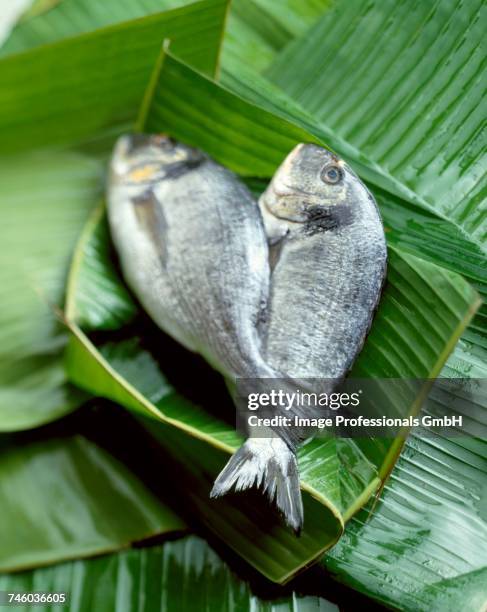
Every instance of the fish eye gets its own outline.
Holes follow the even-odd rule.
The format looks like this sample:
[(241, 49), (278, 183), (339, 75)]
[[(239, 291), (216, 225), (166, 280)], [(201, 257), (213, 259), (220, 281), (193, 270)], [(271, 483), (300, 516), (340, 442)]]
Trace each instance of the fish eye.
[(321, 172), (320, 176), (323, 181), (330, 184), (335, 184), (339, 182), (343, 177), (343, 173), (341, 169), (337, 165), (333, 164), (328, 164), (330, 165), (325, 166)]

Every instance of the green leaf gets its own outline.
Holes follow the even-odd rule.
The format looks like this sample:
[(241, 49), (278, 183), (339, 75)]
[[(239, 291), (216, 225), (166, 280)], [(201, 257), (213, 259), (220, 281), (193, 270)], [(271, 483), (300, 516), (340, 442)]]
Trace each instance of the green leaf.
[(131, 0), (127, 2), (121, 2), (117, 0), (104, 0), (103, 4), (96, 0), (42, 0), (37, 0), (33, 8), (37, 5), (52, 5), (47, 13), (28, 15), (28, 20), (22, 21), (14, 30), (4, 46), (0, 51), (0, 55), (6, 55), (21, 52), (34, 47), (54, 42), (115, 24), (136, 19), (192, 3), (195, 0)]
[[(305, 531), (297, 544), (286, 530), (261, 521), (244, 495), (236, 502), (228, 498), (215, 502), (207, 499), (212, 480), (239, 442), (231, 428), (176, 396), (158, 370), (157, 365), (148, 353), (137, 349), (139, 341), (136, 336), (129, 345), (115, 342), (95, 345), (75, 326), (76, 320), (71, 322), (73, 337), (68, 354), (68, 368), (73, 381), (92, 392), (109, 398), (161, 424), (153, 424), (150, 429), (178, 464), (178, 473), (184, 474), (180, 484), (202, 521), (269, 578), (282, 582), (333, 543), (341, 530), (341, 522), (357, 511), (378, 487), (377, 471), (385, 478), (397, 457), (401, 444), (359, 444), (352, 441), (317, 440), (301, 449), (300, 462), (305, 503)], [(356, 375), (377, 376), (433, 377), (437, 374), (475, 308), (478, 296), (459, 276), (407, 254), (391, 250), (389, 282), (368, 342), (356, 366)], [(245, 174), (259, 172), (271, 174), (287, 152), (300, 140), (309, 140), (310, 136), (302, 129), (244, 101), (167, 55), (163, 60), (152, 103), (148, 105), (147, 130), (168, 132), (211, 153), (226, 165)], [(71, 287), (89, 286), (89, 270), (97, 267), (79, 256), (76, 273), (82, 280)], [(72, 313), (76, 313), (76, 302), (83, 303), (83, 293), (79, 291), (68, 299)], [(277, 551), (285, 540), (288, 556), (277, 555), (278, 561), (268, 551)], [(185, 103), (189, 91), (200, 100), (197, 108)], [(418, 410), (417, 398), (413, 398), (410, 410)], [(330, 519), (337, 521), (338, 530), (330, 529)], [(84, 250), (88, 257), (97, 251), (85, 246)], [(323, 511), (328, 511), (328, 521), (318, 518)], [(323, 524), (328, 526), (327, 540), (323, 536)], [(384, 347), (384, 333), (392, 338)], [(97, 284), (100, 277), (98, 273), (90, 279)], [(103, 294), (102, 287), (97, 287), (98, 296)], [(160, 350), (164, 351), (162, 334)], [(105, 257), (101, 266), (108, 266)]]
[[(170, 54), (166, 54), (161, 63), (162, 67), (143, 121), (137, 121), (148, 132), (167, 131), (177, 139), (194, 145), (205, 151), (218, 161), (240, 175), (252, 177), (270, 177), (286, 155), (297, 142), (310, 141), (319, 142), (318, 138), (311, 135), (302, 128), (246, 101), (193, 70)], [(193, 98), (198, 100), (198, 106), (192, 103)]]
[[(0, 576), (0, 590), (28, 592), (39, 590), (47, 592), (68, 592), (70, 606), (82, 612), (91, 612), (96, 604), (96, 610), (116, 610), (120, 612), (138, 609), (148, 612), (163, 610), (208, 610), (250, 612), (333, 612), (338, 610), (337, 606), (321, 597), (300, 594), (295, 592), (271, 599), (259, 597), (246, 582), (242, 582), (206, 543), (196, 536), (189, 536), (174, 542), (167, 542), (161, 546), (125, 551), (88, 560), (71, 562), (8, 576)], [(60, 606), (48, 605), (43, 607), (46, 612), (58, 610)], [(21, 606), (17, 609), (28, 611), (29, 607)]]
[[(353, 160), (355, 168), (368, 185), (378, 201), (386, 228), (389, 243), (394, 245), (463, 275), (473, 283), (485, 301), (487, 297), (487, 271), (485, 250), (451, 220), (445, 218), (432, 211), (391, 193), (379, 185), (388, 186), (370, 163), (349, 144), (324, 124), (319, 124), (291, 98), (283, 91), (249, 67), (240, 66), (237, 72), (231, 73), (223, 71), (222, 83), (244, 99), (298, 125), (339, 152), (347, 159)], [(477, 327), (483, 335), (487, 334), (487, 316), (477, 316)], [(263, 191), (263, 181), (251, 180), (251, 187), (257, 192)]]
[(0, 479), (2, 494), (2, 520), (0, 524), (0, 571), (11, 571), (119, 549), (156, 534), (184, 530), (184, 523), (148, 491), (128, 469), (99, 447), (82, 436), (73, 436), (68, 438), (42, 440), (22, 445), (4, 444), (0, 450)]
[(476, 244), (485, 246), (487, 235), (487, 210), (481, 204), (487, 184), (484, 169), (482, 128), (483, 112), (482, 101), (485, 66), (482, 44), (487, 23), (481, 0), (464, 3), (449, 0), (435, 5), (429, 2), (411, 3), (405, 0), (374, 0), (370, 3), (337, 1), (308, 33), (290, 44), (269, 70), (268, 76), (319, 122), (349, 146), (349, 158), (355, 159), (373, 171), (379, 184), (398, 196), (436, 212), (441, 217), (450, 220)]
[(485, 255), (480, 247), (465, 237), (462, 231), (449, 221), (444, 220), (429, 212), (423, 211), (381, 190), (374, 188), (388, 229), (388, 239), (391, 244), (397, 245), (409, 252), (417, 254), (444, 267), (462, 274), (470, 282), (480, 295), (482, 303), (472, 322), (463, 334), (461, 343), (456, 348), (442, 374), (443, 376), (482, 378), (487, 377), (487, 264)]
[[(304, 33), (330, 4), (330, 0), (282, 0), (278, 4), (273, 0), (233, 0), (229, 13), (228, 25), (223, 48), (222, 62), (225, 70), (246, 64), (262, 69), (268, 66), (279, 52), (291, 39)], [(106, 0), (101, 4), (96, 0), (65, 0), (40, 17), (32, 17), (17, 26), (0, 53), (4, 55), (19, 52), (43, 44), (55, 42), (64, 38), (133, 19), (147, 16), (153, 13), (189, 4), (192, 0), (133, 0), (129, 2)], [(50, 4), (57, 0), (39, 0)]]
[(65, 310), (67, 318), (77, 322), (84, 330), (104, 330), (119, 329), (125, 324), (129, 324), (136, 315), (137, 307), (129, 292), (121, 282), (112, 264), (113, 258), (113, 251), (109, 238), (109, 232), (103, 207), (99, 206), (94, 212), (90, 220), (86, 225), (78, 244), (76, 251), (76, 258), (73, 262), (70, 273)]
[[(384, 189), (373, 186), (387, 224), (389, 241), (469, 277), (485, 301), (487, 294), (485, 245), (487, 212), (480, 202), (485, 196), (485, 176), (482, 154), (482, 125), (481, 84), (486, 72), (481, 50), (486, 21), (480, 2), (458, 3), (447, 1), (439, 5), (399, 2), (338, 2), (316, 25), (310, 33), (290, 45), (266, 75), (292, 98), (292, 103), (306, 109), (309, 122), (316, 120), (334, 148), (356, 163), (360, 174)], [(395, 606), (400, 600), (407, 609), (453, 609), (455, 600), (468, 609), (480, 609), (483, 602), (480, 567), (485, 566), (485, 517), (481, 521), (474, 503), (485, 484), (485, 447), (469, 441), (470, 455), (459, 440), (434, 439), (410, 441), (386, 489), (383, 503), (367, 525), (363, 514), (360, 523), (351, 522), (350, 539), (343, 539), (332, 555), (329, 566), (344, 581)], [(484, 303), (441, 375), (485, 378), (487, 354), (487, 311)], [(471, 525), (475, 525), (476, 544), (472, 547)], [(407, 537), (400, 529), (407, 519)], [(368, 556), (367, 567), (362, 561), (364, 553)]]
[(418, 601), (418, 594), (420, 599), (420, 605), (426, 610), (436, 609), (441, 610), (466, 609), (471, 610), (482, 611), (485, 607), (486, 600), (485, 591), (485, 586), (487, 579), (487, 566), (480, 569), (460, 576), (456, 578), (452, 579), (441, 580), (424, 588), (421, 593), (414, 594), (410, 601), (412, 606)]
[[(360, 175), (367, 180), (379, 203), (387, 229), (389, 243), (465, 275), (474, 285), (485, 302), (487, 295), (486, 259), (484, 246), (465, 232), (454, 219), (431, 208), (429, 212), (415, 194), (395, 179), (387, 176), (374, 160), (369, 159), (365, 150), (367, 143), (359, 149), (342, 135), (341, 126), (328, 125), (325, 116), (321, 124), (284, 91), (257, 73), (251, 67), (241, 65), (236, 72), (223, 71), (223, 83), (245, 99), (285, 118), (296, 122), (339, 152), (347, 159), (352, 160)], [(465, 336), (464, 346), (468, 346), (468, 352), (476, 355), (475, 359), (487, 360), (487, 305), (484, 303)], [(298, 59), (294, 65), (293, 48), (308, 44), (308, 35), (302, 41), (290, 46), (289, 61), (302, 76), (303, 72)], [(313, 85), (317, 82), (312, 80), (308, 85), (317, 99), (324, 95), (322, 109), (328, 100), (326, 87), (322, 94)], [(453, 109), (448, 122), (458, 131), (462, 129), (461, 121)], [(280, 80), (281, 69), (277, 64), (271, 75), (274, 80), (288, 91), (291, 85), (287, 86)], [(315, 44), (327, 51), (330, 37), (321, 37), (317, 32)], [(313, 70), (321, 56), (321, 52), (307, 58), (305, 65)], [(475, 170), (466, 159), (461, 166), (475, 178)], [(464, 373), (470, 368), (472, 359), (462, 360), (461, 368)], [(420, 144), (425, 150), (425, 156), (429, 155), (430, 142), (426, 140)], [(375, 4), (373, 11), (381, 12), (383, 5)], [(332, 63), (335, 71), (340, 63), (340, 58)], [(390, 43), (385, 36), (380, 42), (386, 46)], [(336, 54), (342, 47), (338, 45), (331, 52)], [(322, 20), (330, 22), (333, 18), (325, 16)], [(361, 27), (367, 32), (366, 19)], [(336, 9), (343, 12), (346, 8), (342, 5)], [(418, 146), (415, 154), (419, 155), (422, 147)], [(349, 17), (349, 5), (344, 19)], [(477, 211), (482, 214), (482, 207), (476, 207)], [(436, 184), (432, 176), (429, 184)], [(385, 189), (402, 195), (394, 195)], [(438, 173), (438, 180), (444, 181)], [(423, 3), (422, 10), (428, 5)], [(417, 36), (413, 41), (418, 44)]]
[(222, 64), (224, 71), (235, 72), (247, 64), (257, 70), (262, 70), (271, 64), (278, 52), (286, 46), (293, 38), (302, 34), (312, 25), (330, 3), (330, 0), (281, 0), (278, 4), (273, 0), (233, 0), (229, 16), (228, 25), (223, 47)]
[[(231, 90), (252, 103), (262, 107), (274, 114), (296, 123), (319, 139), (330, 144), (346, 158), (353, 159), (355, 168), (365, 180), (378, 201), (386, 228), (389, 243), (465, 276), (479, 292), (484, 302), (465, 337), (474, 352), (487, 361), (487, 303), (487, 270), (485, 253), (481, 245), (475, 243), (453, 222), (390, 193), (376, 184), (383, 182), (373, 168), (362, 162), (352, 147), (323, 125), (319, 125), (284, 92), (248, 67), (240, 66), (237, 73), (224, 72), (222, 82)], [(251, 187), (256, 193), (260, 193), (266, 185), (261, 181), (248, 179)]]
[(448, 439), (430, 433), (429, 437), (411, 436), (386, 486), (377, 510), (371, 517), (367, 511), (360, 512), (348, 525), (344, 536), (337, 545), (324, 559), (324, 566), (347, 585), (394, 607), (400, 603), (403, 609), (418, 611), (460, 609), (479, 612), (485, 608), (485, 569), (487, 565), (487, 517), (485, 513), (487, 489), (487, 441), (462, 438)]
[(217, 66), (222, 33), (227, 7), (227, 0), (202, 0), (188, 6), (102, 29), (1, 59), (0, 64), (0, 130), (2, 134), (0, 152), (9, 152), (31, 148), (63, 144), (69, 145), (100, 138), (109, 130), (112, 137), (134, 120), (151, 72), (165, 38), (172, 39), (172, 48), (201, 71), (213, 74)]
[(0, 165), (0, 178), (3, 194), (1, 209), (0, 240), (2, 245), (1, 268), (2, 308), (0, 312), (0, 328), (2, 335), (0, 354), (3, 358), (23, 356), (56, 350), (61, 343), (61, 331), (52, 314), (51, 304), (60, 304), (64, 292), (65, 276), (74, 244), (92, 208), (100, 198), (103, 190), (103, 168), (99, 163), (80, 154), (64, 152), (60, 153), (26, 154), (2, 159)]
[(61, 417), (75, 409), (86, 399), (86, 395), (68, 384), (62, 355), (58, 352), (54, 354), (36, 355), (19, 359), (12, 359), (4, 358), (0, 360), (0, 432), (9, 432), (33, 428), (44, 424)]
[[(487, 289), (485, 256), (480, 246), (473, 242), (458, 228), (453, 223), (368, 183), (379, 203), (381, 212), (385, 222), (388, 242), (404, 250), (462, 274), (474, 283), (484, 302), (442, 371), (440, 376), (487, 378), (487, 343), (485, 339), (487, 335)], [(223, 73), (223, 82), (247, 99), (287, 119), (293, 119), (316, 135), (324, 137), (330, 133), (321, 128), (284, 93), (251, 70), (240, 68), (237, 74)], [(368, 457), (383, 457), (389, 452), (389, 460), (384, 461), (384, 466), (389, 465), (400, 449), (375, 441), (371, 441), (362, 446)], [(247, 179), (248, 184), (257, 195), (265, 189), (265, 180)], [(483, 403), (483, 398), (475, 394), (472, 398), (472, 410)], [(373, 584), (380, 585), (372, 571), (368, 580)], [(372, 175), (359, 164), (359, 169), (365, 177)], [(345, 567), (341, 567), (343, 579), (348, 580)], [(341, 144), (334, 139), (333, 144), (341, 149)], [(349, 147), (344, 146), (344, 155), (349, 151)], [(352, 511), (357, 505), (351, 504)]]
[[(173, 483), (173, 488), (190, 500), (201, 521), (220, 536), (245, 559), (273, 581), (286, 581), (298, 570), (319, 557), (325, 550), (336, 542), (343, 528), (341, 515), (334, 502), (337, 495), (337, 466), (334, 440), (327, 441), (321, 440), (309, 447), (303, 447), (301, 457), (313, 478), (303, 484), (303, 499), (306, 516), (305, 528), (299, 539), (283, 525), (276, 515), (268, 510), (266, 502), (261, 497), (235, 496), (212, 501), (209, 497), (214, 478), (242, 441), (231, 426), (208, 413), (175, 392), (161, 372), (153, 356), (140, 347), (140, 340), (136, 337), (124, 342), (109, 343), (98, 350), (78, 328), (71, 324), (72, 338), (67, 355), (67, 369), (73, 381), (96, 395), (108, 398), (144, 417), (146, 425), (175, 463), (175, 468), (167, 471), (179, 474)], [(311, 460), (318, 453), (320, 457), (320, 473), (313, 473)], [(220, 398), (228, 404), (228, 411), (234, 410), (229, 398)], [(275, 552), (278, 548), (285, 552), (276, 557)], [(160, 348), (164, 349), (162, 333)]]
[[(73, 244), (90, 210), (95, 206), (103, 191), (103, 171), (99, 160), (70, 152), (6, 157), (0, 171), (4, 197), (0, 210), (1, 219), (0, 236), (3, 245), (2, 266), (2, 310), (0, 320), (0, 431), (9, 431), (37, 426), (63, 415), (77, 406), (86, 397), (67, 384), (59, 355), (67, 336), (54, 315), (54, 307), (62, 304), (66, 271)], [(135, 115), (163, 37), (172, 35), (176, 49), (181, 43), (183, 56), (197, 54), (196, 63), (203, 69), (215, 69), (227, 2), (219, 0), (206, 0), (190, 7), (132, 22), (29, 52), (0, 60), (0, 125), (2, 129), (1, 149), (11, 156), (12, 150), (94, 137), (107, 129), (120, 130), (125, 110), (128, 118)], [(91, 314), (96, 303), (96, 296), (91, 296)], [(104, 56), (103, 69), (100, 69), (99, 54)]]
[[(448, 462), (442, 461), (444, 480), (451, 486), (441, 489), (434, 470), (424, 472), (418, 483), (418, 474), (405, 471), (402, 457), (385, 488), (384, 503), (377, 506), (371, 525), (367, 523), (370, 507), (348, 526), (344, 537), (326, 559), (325, 565), (344, 583), (393, 606), (400, 602), (406, 610), (443, 610), (458, 607), (480, 611), (485, 600), (482, 582), (485, 578), (483, 570), (471, 569), (485, 566), (485, 555), (477, 555), (475, 560), (470, 558), (472, 532), (468, 523), (476, 525), (475, 537), (479, 537), (480, 547), (485, 549), (485, 516), (481, 519), (470, 502), (487, 490), (485, 467), (472, 475), (470, 465), (475, 461), (486, 462), (485, 446), (478, 448), (476, 441), (460, 441), (472, 451), (469, 458), (461, 444), (456, 449), (452, 442), (435, 436), (434, 445)], [(385, 222), (389, 243), (462, 274), (473, 282), (484, 302), (442, 371), (441, 376), (485, 379), (487, 375), (487, 316), (487, 292), (485, 256), (481, 247), (471, 240), (453, 223), (387, 192), (374, 185), (368, 184), (377, 199)], [(240, 71), (233, 79), (224, 73), (224, 82), (244, 96), (286, 117), (295, 117), (319, 134), (321, 130), (282, 92), (276, 92), (271, 84), (257, 76)], [(404, 517), (411, 517), (412, 498), (419, 491), (435, 490), (430, 503), (436, 507), (433, 516), (423, 506), (415, 505), (413, 518), (407, 521), (410, 537), (405, 538), (403, 531)], [(454, 536), (440, 542), (439, 525), (444, 525), (449, 534), (451, 499), (455, 499), (459, 513), (469, 512), (467, 521), (455, 525)], [(419, 464), (431, 465), (430, 446), (420, 439), (407, 441), (404, 454), (409, 457), (413, 448)], [(473, 395), (470, 406), (465, 407), (466, 414), (477, 412), (485, 405), (485, 398), (479, 393)], [(457, 482), (481, 483), (468, 494)], [(263, 181), (250, 180), (253, 191), (261, 192), (265, 186)], [(430, 565), (435, 571), (426, 571), (417, 562), (418, 550), (426, 567)], [(454, 462), (452, 456), (466, 457), (466, 461)], [(366, 168), (361, 170), (363, 175), (370, 176)], [(366, 545), (377, 542), (374, 550)], [(456, 396), (448, 401), (457, 402)], [(333, 145), (340, 149), (335, 139)]]
[(47, 12), (64, 0), (34, 0), (32, 4), (28, 10), (23, 13), (21, 20), (18, 22), (21, 23), (36, 16), (45, 14)]
[(92, 208), (102, 193), (103, 174), (99, 163), (80, 154), (64, 153), (24, 154), (1, 159), (0, 178), (3, 196), (0, 206), (0, 241), (2, 248), (0, 259), (0, 297), (2, 304), (0, 311), (0, 431), (9, 431), (37, 426), (60, 416), (76, 407), (85, 396), (68, 384), (61, 360), (61, 353), (66, 340), (66, 332), (55, 316), (55, 309), (62, 305), (67, 270), (74, 244)]

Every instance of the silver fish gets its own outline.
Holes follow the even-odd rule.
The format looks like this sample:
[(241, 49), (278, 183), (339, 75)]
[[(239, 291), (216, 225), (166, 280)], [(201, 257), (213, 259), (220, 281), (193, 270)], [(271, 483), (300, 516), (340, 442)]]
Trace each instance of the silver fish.
[(188, 349), (201, 354), (226, 377), (246, 376), (259, 377), (272, 375), (272, 371), (263, 360), (260, 353), (261, 343), (258, 330), (269, 289), (268, 249), (257, 205), (249, 191), (234, 175), (201, 152), (163, 136), (132, 135), (120, 137), (113, 154), (108, 189), (108, 210), (110, 227), (126, 281), (156, 324)]
[[(276, 378), (280, 376), (262, 358), (261, 335), (269, 293), (270, 273), (267, 240), (257, 202), (236, 176), (213, 161), (201, 152), (163, 136), (132, 135), (119, 138), (112, 156), (108, 189), (108, 213), (111, 232), (125, 279), (147, 312), (158, 326), (190, 350), (201, 354), (229, 380), (239, 377), (256, 378)], [(280, 437), (273, 437), (263, 443), (261, 439), (249, 439), (221, 473), (211, 493), (214, 497), (222, 495), (234, 487), (238, 490), (262, 484), (264, 490), (276, 504), (293, 527), (297, 529), (295, 504), (300, 505), (299, 477), (294, 452)]]
[[(267, 306), (266, 325), (262, 333), (264, 359), (275, 371), (284, 373), (288, 380), (275, 381), (282, 388), (291, 386), (296, 379), (306, 391), (332, 392), (345, 377), (362, 347), (377, 307), (386, 273), (387, 252), (383, 227), (375, 200), (356, 174), (342, 160), (323, 148), (309, 144), (300, 144), (287, 156), (260, 199), (259, 203), (270, 247), (271, 283)], [(226, 493), (233, 485), (238, 489), (261, 485), (271, 498), (275, 498), (289, 525), (298, 533), (303, 524), (303, 512), (295, 454), (296, 447), (310, 436), (309, 429), (283, 428), (273, 430), (273, 437), (251, 438), (231, 459), (216, 481), (215, 488)], [(322, 416), (309, 407), (290, 409), (286, 416)], [(284, 481), (276, 476), (280, 472), (286, 474)]]
[[(200, 353), (227, 378), (271, 378), (295, 377), (343, 378), (362, 345), (376, 307), (385, 270), (386, 253), (382, 227), (375, 203), (363, 184), (342, 161), (315, 145), (300, 145), (288, 156), (260, 200), (260, 208), (237, 178), (201, 152), (161, 136), (125, 136), (118, 141), (112, 160), (108, 196), (109, 222), (126, 281), (156, 324), (190, 350)], [(295, 451), (301, 437), (290, 438), (287, 431), (269, 431), (269, 437), (248, 439), (229, 461), (216, 480), (211, 495), (219, 496), (231, 491), (260, 486), (281, 511), (287, 523), (298, 532), (303, 524), (303, 513)]]
[(259, 202), (273, 258), (272, 280), (264, 342), (264, 356), (270, 365), (292, 377), (331, 379), (340, 382), (351, 367), (362, 347), (378, 304), (386, 274), (387, 251), (383, 226), (375, 200), (362, 182), (344, 161), (323, 148), (312, 144), (299, 144), (287, 157), (274, 176)]

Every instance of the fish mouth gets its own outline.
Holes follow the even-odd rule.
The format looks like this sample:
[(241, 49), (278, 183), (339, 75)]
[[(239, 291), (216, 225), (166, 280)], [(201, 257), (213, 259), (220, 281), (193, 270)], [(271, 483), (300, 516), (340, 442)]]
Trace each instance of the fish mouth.
[[(267, 211), (276, 218), (288, 221), (294, 223), (305, 223), (309, 221), (309, 215), (308, 211), (312, 211), (330, 204), (324, 197), (317, 197), (313, 194), (299, 189), (292, 192), (281, 192), (274, 189), (263, 198), (263, 203)], [(285, 203), (294, 201), (296, 205), (296, 211), (288, 211)]]
[(274, 189), (274, 193), (279, 197), (289, 197), (294, 195), (315, 197), (315, 193), (306, 191), (300, 188), (285, 184), (283, 186), (284, 190), (282, 192), (278, 189)]

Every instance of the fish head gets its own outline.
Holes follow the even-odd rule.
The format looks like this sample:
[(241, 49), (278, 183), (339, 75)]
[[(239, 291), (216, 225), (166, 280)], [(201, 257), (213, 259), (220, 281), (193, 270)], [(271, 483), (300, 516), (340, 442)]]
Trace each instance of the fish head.
[(291, 152), (280, 166), (266, 190), (261, 197), (261, 209), (291, 226), (295, 224), (305, 224), (324, 229), (330, 229), (350, 222), (355, 213), (354, 206), (370, 198), (366, 187), (342, 159), (326, 149), (314, 144), (299, 144)]
[(110, 174), (110, 180), (112, 184), (139, 186), (144, 189), (157, 182), (167, 179), (176, 179), (201, 164), (206, 157), (198, 150), (178, 142), (163, 134), (154, 135), (146, 134), (131, 134), (121, 136), (117, 141), (111, 161)]

